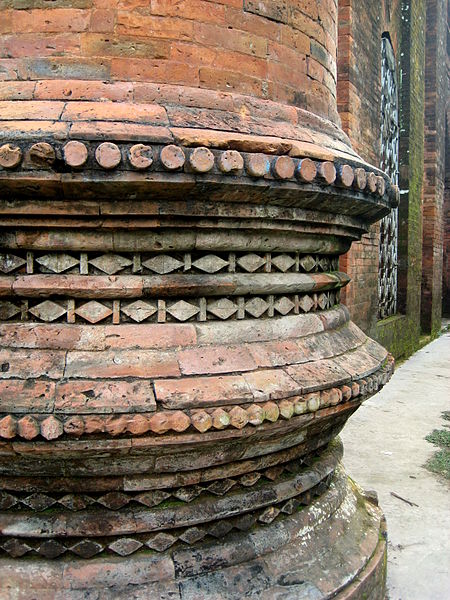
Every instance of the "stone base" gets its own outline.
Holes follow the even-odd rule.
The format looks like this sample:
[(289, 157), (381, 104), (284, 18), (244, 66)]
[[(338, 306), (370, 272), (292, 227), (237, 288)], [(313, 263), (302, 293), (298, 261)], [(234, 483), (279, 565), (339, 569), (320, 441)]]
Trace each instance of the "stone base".
[(77, 560), (62, 559), (49, 561), (39, 559), (23, 561), (0, 559), (0, 598), (19, 600), (45, 599), (72, 600), (149, 599), (180, 600), (257, 598), (261, 600), (317, 600), (325, 598), (379, 600), (384, 599), (386, 555), (385, 524), (381, 511), (367, 500), (339, 467), (329, 488), (310, 505), (263, 527), (255, 526), (248, 531), (231, 534), (221, 541), (195, 544), (159, 554), (151, 552), (139, 553), (138, 557)]

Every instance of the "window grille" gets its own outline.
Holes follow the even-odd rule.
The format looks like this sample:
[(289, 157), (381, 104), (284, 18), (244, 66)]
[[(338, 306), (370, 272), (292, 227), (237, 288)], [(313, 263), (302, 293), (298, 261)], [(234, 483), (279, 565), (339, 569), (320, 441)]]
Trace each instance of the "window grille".
[[(391, 178), (394, 184), (398, 184), (399, 152), (399, 126), (397, 74), (393, 49), (390, 40), (383, 36), (381, 50), (382, 55), (381, 74), (381, 157), (380, 166)], [(385, 318), (395, 314), (397, 310), (398, 264), (398, 209), (394, 208), (381, 222), (380, 228), (379, 265), (378, 282), (379, 318)]]

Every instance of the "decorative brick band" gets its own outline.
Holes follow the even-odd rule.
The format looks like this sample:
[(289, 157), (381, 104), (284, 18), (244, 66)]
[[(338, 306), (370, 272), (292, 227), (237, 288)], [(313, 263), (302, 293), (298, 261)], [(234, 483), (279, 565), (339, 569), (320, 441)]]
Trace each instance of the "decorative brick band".
[[(37, 555), (53, 559), (67, 553), (83, 558), (91, 558), (105, 551), (121, 556), (127, 556), (140, 550), (149, 549), (162, 552), (180, 541), (190, 546), (210, 536), (222, 539), (233, 530), (247, 531), (255, 525), (267, 525), (283, 515), (290, 515), (311, 503), (314, 497), (325, 493), (333, 480), (336, 467), (342, 455), (342, 444), (333, 442), (328, 449), (320, 454), (316, 452), (273, 468), (253, 472), (236, 479), (215, 480), (211, 485), (133, 495), (114, 493), (104, 495), (95, 500), (87, 496), (65, 495), (58, 500), (43, 494), (35, 494), (19, 499), (11, 495), (3, 494), (4, 515), (11, 514), (10, 532), (16, 528), (13, 524), (22, 510), (12, 507), (20, 503), (35, 511), (34, 519), (43, 523), (49, 518), (48, 510), (58, 510), (55, 505), (60, 504), (64, 514), (82, 511), (81, 518), (88, 515), (83, 508), (96, 503), (114, 513), (105, 513), (109, 518), (118, 519), (125, 524), (133, 513), (126, 506), (137, 502), (140, 516), (161, 514), (161, 520), (156, 527), (149, 525), (148, 532), (132, 534), (126, 537), (122, 534), (105, 537), (90, 536), (73, 538), (69, 535), (63, 539), (54, 534), (47, 540), (40, 535), (15, 537), (14, 534), (0, 540), (0, 551), (14, 558)], [(206, 509), (203, 520), (192, 526), (177, 526), (176, 522), (165, 528), (163, 514), (168, 511), (167, 503), (170, 498), (172, 503), (187, 504), (184, 518), (180, 522), (190, 522), (189, 513), (197, 513), (199, 506), (204, 505)], [(232, 498), (226, 495), (232, 488), (234, 493)], [(234, 504), (239, 504), (241, 509), (237, 513)], [(213, 513), (216, 505), (219, 512)], [(255, 507), (248, 513), (250, 505)], [(195, 500), (195, 505), (189, 506)]]
[(339, 302), (340, 295), (338, 290), (319, 293), (255, 296), (210, 297), (171, 299), (164, 298), (148, 300), (139, 299), (129, 302), (122, 300), (81, 300), (77, 298), (68, 298), (40, 301), (32, 300), (22, 300), (18, 297), (6, 298), (0, 302), (0, 322), (16, 321), (55, 322), (103, 324), (108, 323), (154, 323), (222, 320), (235, 319), (249, 319), (270, 318), (289, 315), (323, 311), (336, 306)]
[(155, 273), (161, 275), (181, 273), (256, 273), (260, 272), (309, 273), (339, 271), (339, 257), (333, 255), (317, 254), (255, 252), (183, 252), (171, 254), (155, 253), (135, 253), (67, 252), (41, 251), (43, 252), (14, 250), (0, 253), (0, 271), (6, 275), (17, 273), (35, 274), (39, 273), (95, 275), (100, 274), (112, 275), (119, 274), (138, 274)]
[(109, 141), (100, 143), (86, 143), (75, 139), (64, 144), (50, 143), (41, 141), (19, 145), (13, 142), (3, 144), (0, 148), (0, 168), (9, 171), (47, 169), (64, 172), (67, 168), (76, 171), (85, 169), (112, 171), (119, 168), (128, 171), (145, 172), (162, 171), (167, 174), (181, 171), (198, 175), (213, 174), (227, 177), (231, 175), (247, 176), (253, 179), (270, 178), (282, 181), (295, 181), (300, 184), (318, 183), (327, 186), (335, 185), (339, 187), (382, 197), (387, 193), (391, 201), (397, 205), (399, 200), (398, 188), (377, 172), (367, 171), (362, 167), (355, 167), (344, 162), (320, 161), (305, 157), (300, 159), (289, 156), (272, 156), (260, 153), (242, 153), (236, 150), (218, 151), (206, 147), (188, 148), (172, 144), (166, 146), (142, 144), (127, 144)]
[(169, 432), (183, 433), (190, 429), (203, 433), (212, 430), (222, 430), (230, 427), (240, 430), (249, 425), (256, 427), (261, 425), (265, 422), (274, 423), (280, 420), (289, 420), (300, 415), (310, 413), (346, 402), (356, 398), (363, 400), (372, 395), (389, 380), (394, 368), (394, 360), (390, 355), (381, 368), (368, 376), (343, 386), (330, 388), (320, 391), (275, 401), (229, 406), (207, 409), (160, 411), (151, 413), (125, 414), (115, 416), (98, 414), (61, 416), (29, 414), (20, 417), (11, 414), (3, 416), (0, 420), (0, 438), (12, 439), (18, 436), (28, 440), (36, 439), (39, 435), (48, 440), (58, 439), (65, 434), (78, 437), (89, 435), (106, 434), (114, 436), (123, 435), (137, 436), (150, 433), (160, 435)]

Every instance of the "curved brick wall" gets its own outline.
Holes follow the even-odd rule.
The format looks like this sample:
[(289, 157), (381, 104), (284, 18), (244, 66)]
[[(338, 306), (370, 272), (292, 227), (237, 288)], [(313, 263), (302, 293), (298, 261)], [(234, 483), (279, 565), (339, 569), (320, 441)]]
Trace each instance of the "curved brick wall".
[(289, 104), (304, 108), (336, 122), (336, 0), (317, 2), (309, 0), (258, 1), (254, 0), (185, 0), (177, 3), (172, 0), (125, 0), (106, 2), (99, 0), (56, 1), (32, 0), (6, 0), (0, 4), (3, 9), (0, 27), (0, 79), (14, 82), (2, 93), (5, 98), (38, 99), (88, 99), (102, 95), (113, 100), (147, 101), (156, 91), (144, 84), (113, 86), (108, 89), (94, 85), (92, 81), (111, 82), (147, 82), (179, 85), (238, 93)]

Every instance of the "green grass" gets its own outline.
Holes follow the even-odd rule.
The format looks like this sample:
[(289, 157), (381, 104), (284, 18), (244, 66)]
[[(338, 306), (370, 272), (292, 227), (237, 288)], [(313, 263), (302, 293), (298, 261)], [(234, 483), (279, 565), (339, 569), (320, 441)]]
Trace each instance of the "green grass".
[[(427, 435), (425, 439), (431, 443), (439, 447), (439, 449), (427, 462), (425, 466), (430, 471), (441, 475), (447, 479), (450, 479), (450, 429), (435, 429), (431, 434)], [(450, 411), (445, 411), (442, 415), (443, 419), (450, 422)], [(444, 426), (449, 427), (446, 423)]]

